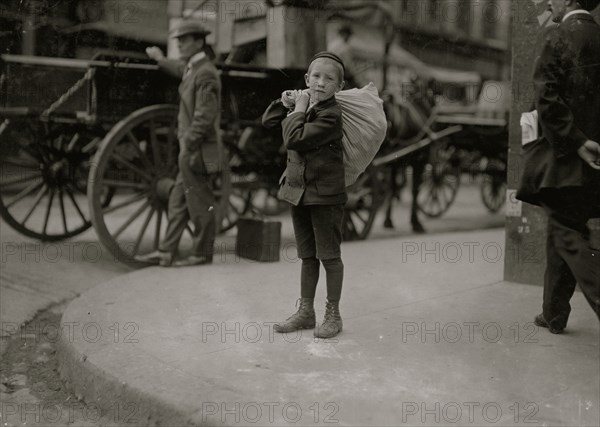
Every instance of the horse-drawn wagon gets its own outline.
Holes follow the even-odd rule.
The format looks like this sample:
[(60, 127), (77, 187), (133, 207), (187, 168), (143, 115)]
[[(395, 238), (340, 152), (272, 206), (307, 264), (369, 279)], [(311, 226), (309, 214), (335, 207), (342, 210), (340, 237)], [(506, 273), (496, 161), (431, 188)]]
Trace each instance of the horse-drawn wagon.
[[(0, 156), (0, 214), (5, 221), (22, 234), (44, 241), (53, 241), (73, 237), (93, 225), (101, 242), (122, 261), (132, 263), (134, 255), (156, 248), (164, 228), (168, 195), (177, 172), (177, 81), (160, 72), (156, 65), (121, 58), (99, 57), (91, 61), (3, 55), (2, 60), (2, 82), (0, 107), (2, 148)], [(249, 156), (250, 148), (239, 146), (248, 137), (270, 99), (274, 99), (285, 89), (298, 86), (302, 79), (303, 71), (291, 69), (271, 69), (242, 65), (218, 64), (223, 84), (222, 136), (225, 148), (222, 170), (212, 177), (218, 201), (217, 210), (223, 229), (232, 228), (238, 215), (247, 209), (247, 193), (253, 182), (248, 176), (263, 176), (273, 164), (262, 157)]]
[(507, 82), (489, 81), (482, 85), (478, 102), (468, 106), (443, 107), (436, 103), (434, 94), (419, 82), (414, 81), (409, 95), (400, 102), (384, 94), (385, 107), (389, 124), (388, 133), (382, 147), (366, 172), (351, 190), (351, 200), (347, 207), (346, 238), (363, 239), (367, 237), (380, 207), (386, 206), (384, 225), (387, 229), (392, 227), (392, 205), (407, 181), (406, 167), (410, 166), (412, 170), (411, 184), (412, 202), (410, 217), (413, 232), (424, 232), (418, 217), (419, 212), (431, 218), (441, 217), (451, 206), (457, 195), (463, 175), (479, 180), (481, 198), (488, 211), (496, 214), (506, 201), (507, 148), (508, 140), (508, 107), (510, 103), (510, 87)]
[[(0, 215), (11, 226), (23, 234), (36, 239), (48, 241), (70, 238), (93, 226), (100, 241), (123, 262), (132, 263), (135, 255), (156, 249), (166, 226), (166, 201), (177, 170), (176, 115), (178, 81), (159, 71), (158, 66), (148, 61), (126, 57), (100, 56), (87, 60), (2, 55), (0, 63)], [(349, 200), (345, 208), (344, 239), (363, 239), (368, 236), (379, 208), (388, 200), (386, 219), (390, 220), (392, 201), (400, 190), (406, 164), (413, 166), (411, 223), (416, 231), (420, 231), (417, 210), (438, 217), (450, 206), (457, 192), (460, 173), (465, 161), (456, 143), (466, 124), (464, 114), (441, 114), (423, 80), (410, 87), (413, 91), (400, 102), (393, 96), (389, 66), (394, 24), (390, 14), (377, 2), (366, 2), (359, 6), (325, 9), (327, 16), (373, 23), (384, 29), (381, 59), (377, 69), (382, 75), (380, 87), (389, 121), (387, 138), (373, 163), (349, 190)], [(252, 193), (259, 188), (274, 193), (286, 162), (280, 135), (261, 129), (259, 119), (266, 106), (284, 90), (303, 87), (304, 68), (242, 65), (226, 61), (217, 64), (223, 82), (221, 130), (225, 149), (221, 171), (212, 177), (218, 201), (217, 214), (223, 231), (232, 228), (238, 217), (252, 209)], [(498, 188), (504, 182), (502, 174), (495, 174), (491, 186), (493, 195), (503, 194)], [(254, 19), (249, 26), (252, 37), (264, 37)], [(415, 118), (416, 127), (406, 133), (407, 118)], [(365, 7), (370, 19), (360, 18)], [(480, 122), (473, 129), (481, 129)]]

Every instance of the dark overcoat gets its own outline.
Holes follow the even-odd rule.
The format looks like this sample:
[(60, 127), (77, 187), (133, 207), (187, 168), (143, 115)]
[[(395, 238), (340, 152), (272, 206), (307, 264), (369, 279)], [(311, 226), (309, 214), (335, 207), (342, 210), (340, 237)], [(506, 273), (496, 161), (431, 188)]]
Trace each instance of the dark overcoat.
[(536, 63), (534, 75), (534, 82), (541, 135), (538, 141), (529, 144), (524, 147), (527, 162), (522, 174), (521, 185), (516, 198), (535, 204), (540, 204), (539, 195), (546, 189), (560, 189), (572, 187), (583, 187), (588, 190), (600, 189), (600, 174), (584, 162), (576, 152), (588, 138), (600, 143), (600, 28), (591, 15), (578, 13), (571, 16), (547, 33), (543, 50)]

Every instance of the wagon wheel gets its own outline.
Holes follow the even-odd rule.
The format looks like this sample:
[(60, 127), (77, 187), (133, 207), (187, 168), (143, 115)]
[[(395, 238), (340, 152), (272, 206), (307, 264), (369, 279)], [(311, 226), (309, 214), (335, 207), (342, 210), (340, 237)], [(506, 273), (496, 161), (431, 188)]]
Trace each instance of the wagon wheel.
[[(5, 128), (3, 148), (0, 152), (0, 215), (12, 227), (23, 235), (44, 241), (57, 241), (75, 236), (88, 229), (91, 225), (86, 198), (86, 181), (90, 165), (90, 160), (103, 136), (103, 130), (99, 128), (92, 128), (81, 125), (64, 125), (39, 123), (35, 126), (19, 124)], [(110, 203), (111, 193), (104, 188), (99, 201), (102, 206)]]
[(358, 179), (353, 185), (347, 188), (348, 200), (344, 209), (344, 215), (342, 229), (344, 241), (361, 240), (366, 239), (371, 229), (378, 209), (383, 199), (381, 180), (383, 172), (379, 169), (369, 167)]
[(280, 215), (286, 210), (288, 205), (280, 200), (278, 196), (278, 186), (268, 188), (264, 185), (260, 188), (253, 192), (251, 200), (252, 209), (261, 215), (272, 216)]
[(492, 213), (498, 212), (504, 204), (506, 200), (506, 162), (499, 159), (492, 159), (489, 163), (483, 176), (480, 188), (480, 192), (482, 200), (487, 209)]
[(229, 200), (229, 206), (222, 225), (225, 230), (235, 226), (239, 218), (246, 215), (259, 216), (281, 213), (277, 196), (277, 180), (285, 168), (285, 155), (280, 144), (275, 139), (274, 135), (260, 126), (247, 126), (239, 134), (239, 138), (233, 137), (226, 141), (229, 154), (229, 165), (232, 176), (232, 190)]
[(440, 147), (432, 151), (432, 156), (423, 173), (422, 182), (418, 191), (417, 202), (419, 210), (427, 216), (432, 218), (436, 218), (442, 215), (450, 208), (456, 197), (460, 183), (460, 169), (452, 165), (451, 158), (454, 149), (451, 147), (447, 149)]
[(245, 159), (245, 169), (253, 172), (247, 181), (252, 192), (250, 200), (252, 211), (261, 215), (279, 215), (287, 208), (287, 204), (283, 205), (278, 196), (279, 180), (285, 169), (287, 157), (287, 152), (281, 138), (281, 130), (273, 129), (267, 129), (261, 126), (248, 126), (243, 132), (238, 145)]
[[(88, 189), (91, 219), (100, 241), (117, 259), (134, 266), (141, 265), (132, 257), (157, 249), (161, 238), (166, 230), (168, 198), (177, 174), (178, 144), (176, 136), (177, 118), (177, 107), (170, 105), (155, 105), (138, 110), (116, 124), (102, 141), (93, 161), (88, 182)], [(212, 184), (217, 200), (216, 215), (219, 224), (226, 206), (231, 184), (227, 166), (219, 173), (214, 175)], [(115, 193), (111, 205), (101, 208), (102, 188), (107, 186), (115, 188)]]
[(481, 184), (480, 191), (482, 200), (487, 209), (492, 213), (497, 213), (505, 203), (506, 199), (506, 183), (501, 179), (492, 175), (484, 174)]
[(251, 191), (243, 187), (241, 187), (235, 184), (235, 177), (231, 177), (232, 184), (230, 194), (228, 198), (228, 205), (222, 218), (220, 231), (225, 232), (236, 226), (240, 217), (250, 212), (252, 193)]
[(236, 226), (240, 217), (250, 212), (251, 208), (252, 191), (251, 182), (254, 179), (244, 172), (244, 161), (243, 154), (239, 148), (240, 141), (249, 137), (248, 132), (245, 130), (241, 132), (238, 131), (224, 137), (224, 142), (227, 149), (227, 155), (229, 168), (231, 175), (231, 190), (228, 201), (228, 205), (221, 222), (221, 232), (227, 231)]

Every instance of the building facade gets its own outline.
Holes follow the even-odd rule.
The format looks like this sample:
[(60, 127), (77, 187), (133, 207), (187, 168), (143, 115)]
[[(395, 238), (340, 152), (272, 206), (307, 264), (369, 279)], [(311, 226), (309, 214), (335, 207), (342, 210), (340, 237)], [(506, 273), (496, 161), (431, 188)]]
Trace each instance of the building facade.
[(428, 64), (456, 70), (479, 72), (483, 80), (510, 80), (510, 29), (513, 4), (512, 0), (388, 0), (389, 6), (393, 13), (397, 28), (397, 37), (401, 46)]
[[(312, 2), (284, 0), (158, 0), (135, 2), (123, 0), (73, 0), (69, 1), (29, 0), (6, 0), (0, 8), (0, 20), (3, 30), (0, 34), (0, 52), (5, 53), (17, 53), (48, 56), (87, 56), (80, 47), (97, 45), (107, 49), (143, 51), (142, 46), (150, 43), (163, 45), (167, 43), (167, 32), (169, 21), (193, 12), (201, 14), (206, 23), (213, 28), (217, 51), (223, 53), (240, 44), (239, 39), (258, 40), (266, 37), (266, 32), (279, 25), (293, 26), (293, 16), (285, 16), (280, 20), (274, 19), (280, 16), (271, 6), (291, 3), (319, 8), (328, 7), (342, 7), (368, 3), (363, 0), (321, 0)], [(510, 75), (510, 40), (509, 33), (513, 2), (509, 0), (384, 0), (395, 21), (395, 42), (427, 64), (447, 69), (478, 72), (484, 79), (508, 80)], [(324, 38), (325, 13), (316, 15), (319, 22), (303, 22), (298, 30), (306, 30), (307, 24), (313, 27), (312, 34)], [(263, 29), (259, 23), (268, 12), (267, 25)], [(523, 0), (524, 3), (538, 3), (542, 0)], [(314, 37), (307, 42), (317, 43)], [(74, 39), (79, 46), (71, 45)], [(271, 42), (281, 42), (276, 37)]]
[(148, 44), (166, 45), (168, 27), (167, 10), (168, 0), (148, 0), (140, 1), (118, 0), (3, 0), (0, 6), (0, 53), (58, 57), (73, 57), (87, 59), (99, 53), (146, 56), (142, 53)]

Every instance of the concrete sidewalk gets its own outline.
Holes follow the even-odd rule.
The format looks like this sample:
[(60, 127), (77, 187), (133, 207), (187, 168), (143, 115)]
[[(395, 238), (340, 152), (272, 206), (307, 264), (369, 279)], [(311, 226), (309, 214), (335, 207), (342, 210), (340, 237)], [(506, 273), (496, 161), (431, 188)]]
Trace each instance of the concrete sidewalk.
[[(480, 232), (445, 234), (344, 243), (345, 279), (341, 307), (345, 330), (334, 340), (314, 340), (311, 331), (285, 335), (273, 333), (272, 324), (293, 314), (298, 295), (300, 266), (293, 245), (284, 245), (280, 263), (262, 264), (237, 258), (231, 253), (223, 253), (212, 266), (177, 269), (146, 268), (95, 287), (72, 302), (65, 312), (59, 356), (61, 375), (86, 402), (113, 416), (116, 424), (163, 425), (398, 425), (600, 425), (599, 323), (579, 291), (572, 300), (573, 311), (566, 334), (556, 336), (531, 324), (534, 316), (540, 311), (542, 288), (502, 281), (504, 236), (503, 229)], [(316, 301), (318, 321), (322, 320), (325, 297), (325, 276), (322, 270)]]

